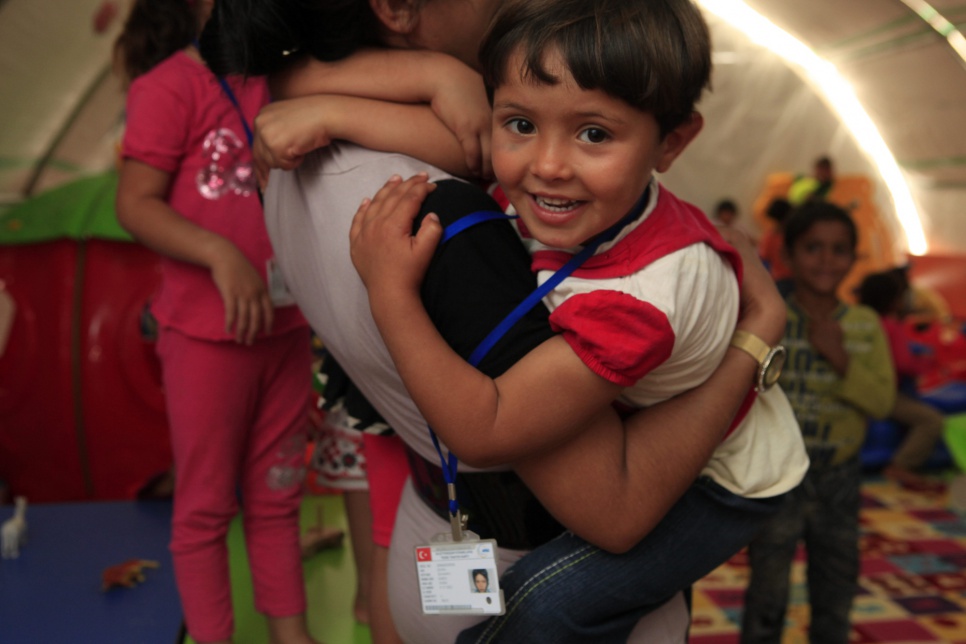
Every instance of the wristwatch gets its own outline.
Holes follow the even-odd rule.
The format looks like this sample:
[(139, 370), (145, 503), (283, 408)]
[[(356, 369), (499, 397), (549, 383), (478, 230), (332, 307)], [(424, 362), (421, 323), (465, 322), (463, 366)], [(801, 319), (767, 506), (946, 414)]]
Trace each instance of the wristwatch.
[(760, 393), (769, 390), (778, 380), (785, 362), (787, 354), (785, 347), (781, 345), (770, 346), (756, 335), (742, 330), (735, 330), (730, 345), (749, 353), (758, 362), (759, 366), (755, 379), (755, 390)]

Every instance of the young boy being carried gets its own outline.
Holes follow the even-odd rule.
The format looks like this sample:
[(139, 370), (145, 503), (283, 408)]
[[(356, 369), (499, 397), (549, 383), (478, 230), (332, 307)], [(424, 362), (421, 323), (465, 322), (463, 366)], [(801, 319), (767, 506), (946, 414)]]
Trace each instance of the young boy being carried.
[[(739, 306), (740, 260), (698, 209), (675, 198), (652, 175), (667, 170), (703, 127), (694, 108), (710, 75), (710, 42), (701, 14), (690, 0), (512, 0), (499, 11), (480, 53), (494, 111), (492, 169), (517, 213), (541, 284), (584, 248), (606, 238), (588, 259), (544, 297), (558, 336), (548, 340), (495, 380), (478, 372), (445, 344), (420, 302), (419, 285), (443, 232), (435, 216), (426, 217), (413, 237), (411, 223), (431, 186), (424, 177), (393, 180), (359, 210), (352, 231), (352, 258), (368, 289), (372, 312), (406, 386), (432, 428), (455, 454), (524, 454), (527, 443), (551, 434), (560, 438), (554, 450), (513, 463), (516, 470), (553, 513), (578, 534), (608, 520), (614, 529), (605, 552), (570, 532), (526, 555), (500, 581), (508, 596), (506, 614), (465, 632), (459, 641), (623, 641), (638, 617), (701, 577), (745, 545), (807, 471), (808, 461), (792, 410), (780, 389), (773, 388), (783, 352), (747, 334), (733, 334)], [(653, 476), (634, 459), (634, 436), (624, 432), (619, 417), (582, 432), (589, 414), (614, 403), (628, 410), (648, 406), (700, 385), (713, 371), (731, 344), (750, 351), (760, 362), (756, 393), (739, 422), (716, 449), (698, 482), (671, 508), (655, 508), (649, 534), (641, 541), (639, 525), (626, 530), (622, 517), (646, 514)]]

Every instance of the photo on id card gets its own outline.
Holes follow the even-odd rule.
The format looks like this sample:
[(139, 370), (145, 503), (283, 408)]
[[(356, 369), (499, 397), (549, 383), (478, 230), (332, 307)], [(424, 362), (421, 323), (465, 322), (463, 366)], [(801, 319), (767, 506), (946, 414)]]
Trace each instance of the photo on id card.
[(417, 546), (415, 550), (417, 571), (420, 589), (423, 614), (475, 614), (500, 615), (504, 613), (503, 593), (500, 589), (495, 557), (496, 543), (492, 539), (456, 542), (438, 543)]

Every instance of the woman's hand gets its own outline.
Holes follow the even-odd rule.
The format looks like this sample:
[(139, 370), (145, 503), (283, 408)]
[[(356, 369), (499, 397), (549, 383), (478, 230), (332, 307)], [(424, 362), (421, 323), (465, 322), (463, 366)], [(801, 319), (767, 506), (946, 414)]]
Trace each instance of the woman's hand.
[(490, 162), (492, 117), (482, 78), (478, 73), (459, 61), (452, 58), (446, 72), (436, 76), (440, 81), (435, 88), (430, 103), (434, 113), (456, 137), (465, 153), (467, 166), (474, 176), (485, 179), (492, 179), (492, 166)]
[(273, 322), (274, 308), (264, 281), (259, 273), (235, 245), (223, 238), (212, 255), (210, 266), (211, 274), (225, 306), (225, 331), (234, 334), (236, 342), (250, 346), (259, 332), (270, 331)]
[(740, 253), (743, 267), (743, 281), (741, 287), (741, 302), (740, 317), (737, 328), (753, 333), (772, 346), (778, 344), (784, 335), (787, 317), (785, 302), (778, 291), (773, 279), (762, 263), (754, 246), (746, 235), (733, 229), (719, 227), (719, 233)]
[(309, 152), (329, 145), (331, 140), (325, 118), (327, 114), (324, 108), (327, 100), (324, 96), (309, 96), (273, 102), (263, 107), (255, 120), (253, 151), (255, 171), (260, 187), (264, 190), (270, 169), (277, 168), (289, 170), (298, 167)]
[(429, 182), (425, 172), (403, 181), (399, 176), (392, 177), (374, 197), (363, 202), (354, 217), (350, 231), (350, 249), (352, 262), (370, 293), (370, 299), (382, 295), (417, 293), (443, 230), (434, 214), (427, 215), (416, 235), (412, 235), (412, 226), (425, 198), (437, 186)]

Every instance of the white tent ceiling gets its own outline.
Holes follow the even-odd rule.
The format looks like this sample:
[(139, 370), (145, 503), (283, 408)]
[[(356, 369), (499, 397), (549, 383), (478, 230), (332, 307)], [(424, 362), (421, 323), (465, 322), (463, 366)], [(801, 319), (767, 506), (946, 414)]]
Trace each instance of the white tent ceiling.
[[(744, 2), (833, 64), (849, 83), (899, 165), (921, 219), (929, 253), (966, 255), (966, 65), (946, 39), (912, 8), (922, 0), (748, 0)], [(110, 49), (121, 20), (114, 20), (102, 34), (95, 31), (95, 15), (111, 2), (100, 0), (0, 0), (0, 204), (9, 204), (79, 176), (101, 171), (112, 166), (122, 122), (123, 95), (110, 70)], [(807, 172), (816, 156), (832, 155), (839, 173), (867, 175), (873, 180), (877, 205), (898, 241), (897, 254), (906, 249), (896, 209), (876, 165), (823, 96), (792, 67), (716, 15), (708, 13), (717, 52), (713, 91), (700, 104), (706, 119), (705, 131), (664, 180), (688, 199), (707, 209), (723, 196), (734, 197), (747, 213), (771, 172)], [(953, 25), (966, 24), (966, 4), (961, 0), (928, 0)], [(116, 1), (122, 16), (128, 2)]]

